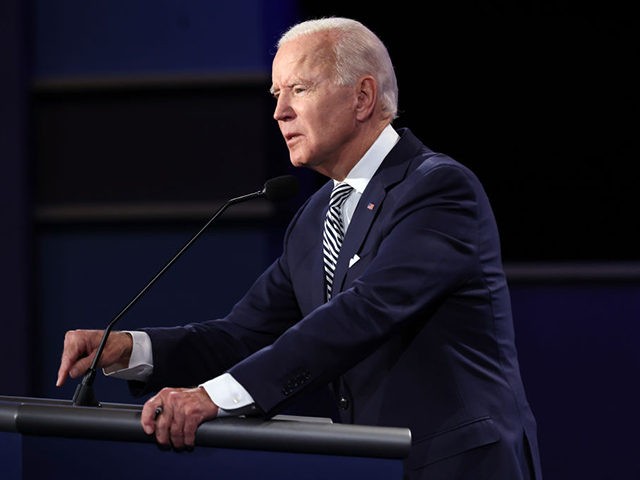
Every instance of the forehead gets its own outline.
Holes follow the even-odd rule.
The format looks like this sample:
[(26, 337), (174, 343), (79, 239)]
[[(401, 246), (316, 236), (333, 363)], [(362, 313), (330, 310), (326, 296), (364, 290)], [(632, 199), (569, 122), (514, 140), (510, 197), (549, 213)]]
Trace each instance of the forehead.
[(325, 32), (321, 32), (302, 36), (284, 43), (279, 49), (274, 59), (272, 73), (274, 83), (281, 82), (287, 82), (290, 77), (310, 77), (328, 72), (335, 63), (335, 57), (332, 49), (329, 35)]

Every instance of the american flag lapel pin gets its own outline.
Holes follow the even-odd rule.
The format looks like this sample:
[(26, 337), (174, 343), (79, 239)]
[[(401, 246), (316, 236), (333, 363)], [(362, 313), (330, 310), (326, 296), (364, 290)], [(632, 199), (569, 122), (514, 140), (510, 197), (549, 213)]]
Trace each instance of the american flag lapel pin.
[(375, 204), (370, 202), (369, 204), (368, 202), (367, 209), (372, 211), (375, 207)]

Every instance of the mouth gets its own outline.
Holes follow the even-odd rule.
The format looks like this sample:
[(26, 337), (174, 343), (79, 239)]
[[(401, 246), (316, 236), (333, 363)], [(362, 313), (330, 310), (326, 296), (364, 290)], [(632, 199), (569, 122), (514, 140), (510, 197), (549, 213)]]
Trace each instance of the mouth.
[(300, 134), (296, 133), (285, 133), (287, 134), (283, 134), (285, 140), (287, 144), (291, 143), (293, 141), (297, 138), (301, 136)]

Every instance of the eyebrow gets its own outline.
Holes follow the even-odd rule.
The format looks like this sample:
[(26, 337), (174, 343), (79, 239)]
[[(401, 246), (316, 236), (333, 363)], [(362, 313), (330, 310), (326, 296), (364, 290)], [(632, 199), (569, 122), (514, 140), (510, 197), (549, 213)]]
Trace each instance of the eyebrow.
[[(291, 82), (276, 90), (288, 89), (293, 89), (296, 85), (301, 85), (305, 86), (309, 84), (309, 82), (301, 80), (302, 79), (296, 79)], [(276, 89), (274, 85), (272, 84), (269, 90), (271, 94), (275, 93)]]

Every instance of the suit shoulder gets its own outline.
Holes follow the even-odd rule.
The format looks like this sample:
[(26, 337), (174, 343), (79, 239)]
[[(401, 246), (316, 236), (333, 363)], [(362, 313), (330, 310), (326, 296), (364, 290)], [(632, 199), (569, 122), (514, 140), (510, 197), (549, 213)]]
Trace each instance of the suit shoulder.
[(426, 175), (434, 172), (438, 170), (444, 170), (453, 175), (458, 172), (468, 177), (476, 179), (476, 175), (470, 168), (446, 154), (445, 154), (428, 150), (423, 152), (413, 160), (410, 169), (412, 172), (418, 175)]

